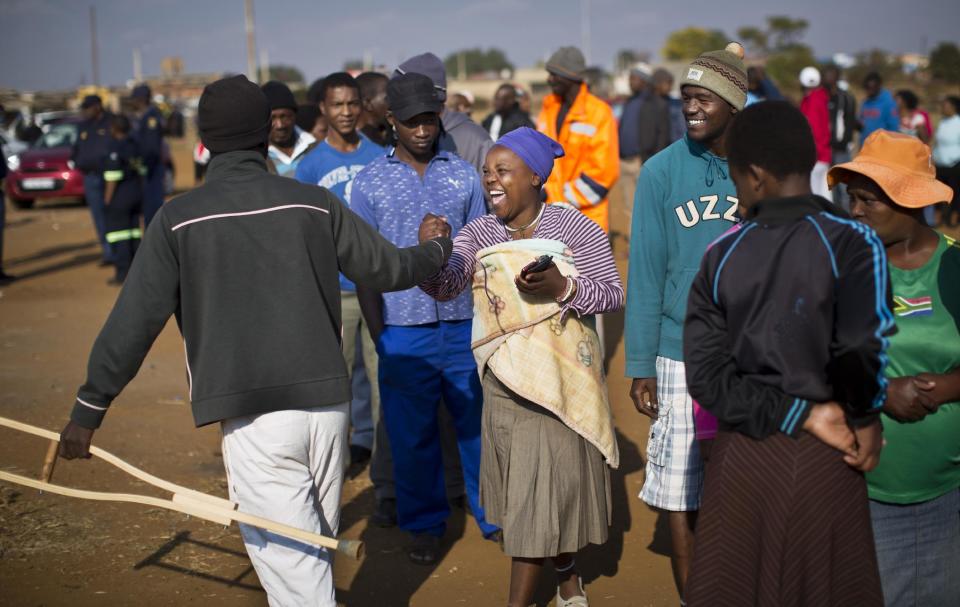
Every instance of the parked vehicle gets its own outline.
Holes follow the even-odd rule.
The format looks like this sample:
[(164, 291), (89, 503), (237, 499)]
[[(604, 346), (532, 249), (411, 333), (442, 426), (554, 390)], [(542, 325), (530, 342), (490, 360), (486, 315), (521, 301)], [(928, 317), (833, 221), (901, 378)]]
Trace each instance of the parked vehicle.
[(9, 171), (6, 181), (6, 194), (14, 205), (22, 209), (31, 208), (39, 198), (84, 198), (82, 173), (76, 169), (71, 159), (72, 147), (77, 137), (79, 120), (72, 118), (65, 118), (48, 125), (38, 140), (29, 148), (16, 155), (11, 156), (7, 161)]

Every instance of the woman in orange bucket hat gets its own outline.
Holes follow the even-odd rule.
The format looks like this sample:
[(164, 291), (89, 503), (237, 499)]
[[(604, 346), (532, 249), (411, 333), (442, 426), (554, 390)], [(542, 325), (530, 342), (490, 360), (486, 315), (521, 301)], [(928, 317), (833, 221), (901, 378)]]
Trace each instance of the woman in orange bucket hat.
[(960, 605), (960, 442), (960, 244), (929, 227), (923, 217), (923, 208), (953, 199), (953, 189), (936, 180), (930, 148), (915, 137), (879, 129), (867, 138), (860, 153), (850, 162), (831, 167), (827, 177), (831, 187), (839, 183), (847, 184), (852, 217), (874, 229), (886, 247), (898, 331), (890, 340), (887, 376), (890, 380), (882, 416), (886, 443), (878, 467), (867, 475), (873, 529), (886, 605)]

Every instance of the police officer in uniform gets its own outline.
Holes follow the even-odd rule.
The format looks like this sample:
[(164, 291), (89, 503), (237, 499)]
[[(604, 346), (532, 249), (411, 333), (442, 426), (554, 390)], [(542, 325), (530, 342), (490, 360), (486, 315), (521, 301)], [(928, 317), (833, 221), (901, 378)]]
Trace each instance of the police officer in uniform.
[(104, 110), (101, 98), (96, 95), (88, 95), (81, 102), (81, 112), (84, 119), (79, 127), (78, 136), (75, 142), (72, 154), (72, 160), (84, 176), (84, 193), (102, 250), (102, 265), (113, 263), (113, 252), (106, 239), (105, 209), (103, 172), (110, 142), (110, 131), (111, 115)]
[(142, 179), (144, 171), (140, 160), (136, 142), (130, 137), (131, 125), (127, 116), (114, 116), (111, 125), (111, 140), (104, 168), (107, 238), (114, 250), (116, 273), (108, 284), (121, 285), (125, 279), (141, 239), (140, 217), (143, 189)]
[(165, 168), (162, 157), (163, 139), (163, 124), (161, 112), (151, 103), (151, 90), (145, 83), (134, 87), (131, 95), (135, 114), (137, 118), (135, 126), (135, 139), (146, 173), (144, 182), (143, 205), (144, 227), (148, 226), (154, 215), (164, 203), (164, 178)]

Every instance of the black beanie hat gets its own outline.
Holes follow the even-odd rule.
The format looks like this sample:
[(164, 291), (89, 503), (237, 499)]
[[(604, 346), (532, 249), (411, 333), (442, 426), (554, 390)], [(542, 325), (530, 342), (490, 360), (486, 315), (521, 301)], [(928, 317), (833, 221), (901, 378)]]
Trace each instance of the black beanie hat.
[(219, 80), (206, 86), (201, 96), (198, 107), (198, 127), (203, 145), (214, 153), (251, 149), (266, 143), (270, 128), (270, 107), (266, 97), (257, 85), (251, 82), (244, 75), (237, 75)]
[(273, 80), (266, 83), (261, 87), (268, 100), (271, 111), (278, 109), (290, 109), (296, 112), (297, 108), (297, 103), (291, 90), (286, 84)]

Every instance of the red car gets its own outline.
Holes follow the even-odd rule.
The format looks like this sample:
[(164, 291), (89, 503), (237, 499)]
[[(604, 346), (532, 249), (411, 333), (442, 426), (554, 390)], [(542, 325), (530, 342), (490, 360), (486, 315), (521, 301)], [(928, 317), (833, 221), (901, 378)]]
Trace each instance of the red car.
[(71, 159), (72, 147), (77, 137), (79, 120), (68, 120), (51, 125), (36, 142), (33, 146), (8, 160), (9, 173), (6, 178), (6, 194), (14, 205), (22, 209), (31, 208), (38, 198), (84, 198), (83, 174), (75, 168)]

